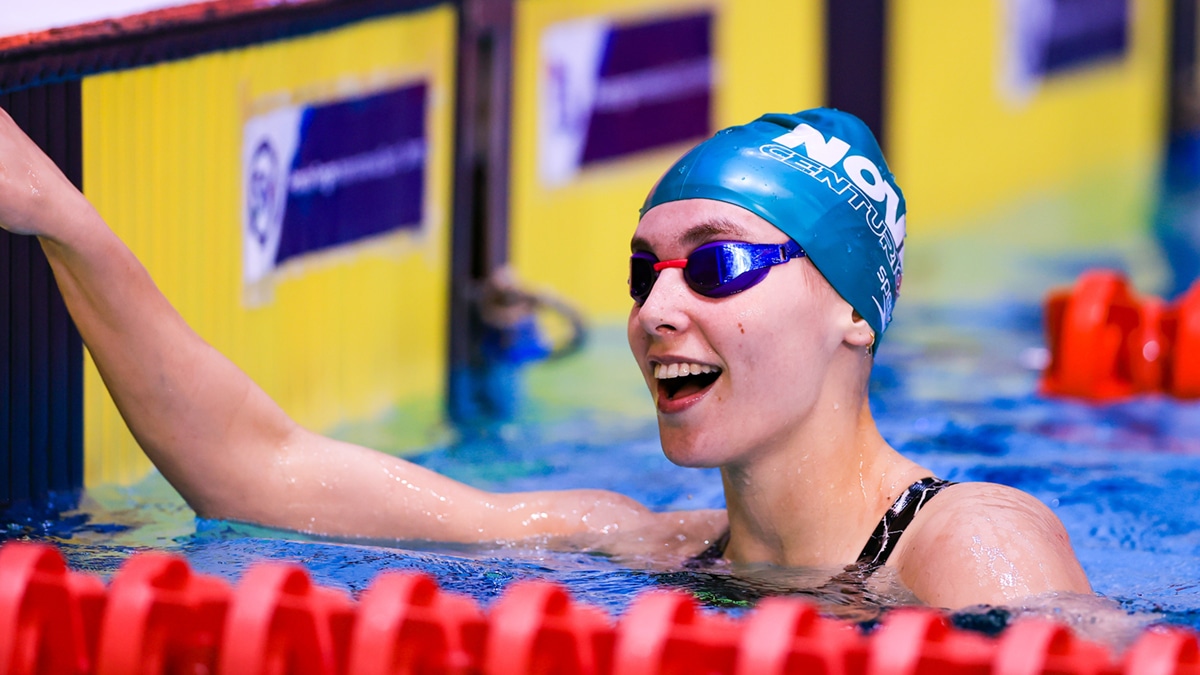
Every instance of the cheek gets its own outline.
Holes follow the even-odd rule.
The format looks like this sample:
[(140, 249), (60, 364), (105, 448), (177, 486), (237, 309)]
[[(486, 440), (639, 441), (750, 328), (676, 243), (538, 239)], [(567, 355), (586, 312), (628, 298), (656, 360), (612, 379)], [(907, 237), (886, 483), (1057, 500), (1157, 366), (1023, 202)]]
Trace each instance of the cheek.
[(744, 354), (745, 362), (754, 372), (754, 386), (762, 393), (794, 392), (801, 385), (818, 377), (832, 356), (836, 344), (832, 343), (826, 319), (817, 308), (805, 303), (778, 303), (742, 314), (734, 325), (730, 336), (738, 345), (739, 352)]

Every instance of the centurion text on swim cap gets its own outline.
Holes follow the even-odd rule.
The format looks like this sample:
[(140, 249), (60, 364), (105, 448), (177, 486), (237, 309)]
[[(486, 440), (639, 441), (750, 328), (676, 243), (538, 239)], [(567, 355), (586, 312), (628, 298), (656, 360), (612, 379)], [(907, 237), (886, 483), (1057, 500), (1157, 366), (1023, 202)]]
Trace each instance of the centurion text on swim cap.
[(768, 221), (802, 246), (814, 264), (833, 287), (874, 328), (877, 344), (890, 321), (902, 277), (906, 204), (873, 135), (863, 122), (851, 114), (824, 107), (793, 114), (768, 114), (748, 124), (724, 129), (688, 152), (669, 169), (651, 191), (641, 210), (642, 215), (659, 204), (686, 199), (712, 199), (743, 207)]

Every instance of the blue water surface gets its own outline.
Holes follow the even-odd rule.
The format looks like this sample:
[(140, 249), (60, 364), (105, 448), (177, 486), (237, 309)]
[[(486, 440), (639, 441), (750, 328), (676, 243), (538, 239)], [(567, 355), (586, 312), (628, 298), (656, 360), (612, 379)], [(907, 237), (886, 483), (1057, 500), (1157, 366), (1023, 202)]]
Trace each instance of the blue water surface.
[[(1105, 405), (1043, 397), (1037, 393), (1038, 368), (1044, 357), (1040, 307), (1036, 302), (1012, 302), (907, 307), (898, 317), (879, 356), (871, 387), (872, 405), (882, 433), (894, 446), (947, 479), (995, 481), (1027, 490), (1045, 503), (1062, 519), (1096, 591), (1127, 612), (1151, 621), (1200, 628), (1200, 435), (1200, 404), (1156, 396)], [(269, 560), (301, 562), (319, 583), (357, 593), (383, 570), (421, 570), (435, 577), (444, 589), (467, 594), (486, 606), (518, 579), (549, 579), (567, 584), (575, 597), (619, 615), (641, 589), (676, 586), (689, 589), (712, 605), (737, 610), (750, 604), (717, 575), (669, 573), (583, 553), (559, 553), (537, 548), (453, 547), (422, 544), (334, 542), (221, 521), (199, 521), (160, 477), (154, 475), (132, 488), (100, 487), (83, 496), (79, 506), (59, 514), (13, 510), (1, 522), (0, 539), (31, 539), (56, 543), (72, 567), (109, 577), (134, 550), (157, 549), (184, 554), (195, 570), (236, 581), (254, 562)], [(721, 507), (723, 502), (718, 473), (676, 468), (661, 456), (650, 402), (625, 346), (622, 327), (596, 330), (586, 351), (573, 359), (535, 366), (529, 373), (529, 394), (516, 421), (468, 431), (413, 458), (421, 464), (488, 490), (513, 490), (582, 487), (605, 488), (628, 494), (657, 509)], [(817, 598), (837, 606), (837, 598)]]

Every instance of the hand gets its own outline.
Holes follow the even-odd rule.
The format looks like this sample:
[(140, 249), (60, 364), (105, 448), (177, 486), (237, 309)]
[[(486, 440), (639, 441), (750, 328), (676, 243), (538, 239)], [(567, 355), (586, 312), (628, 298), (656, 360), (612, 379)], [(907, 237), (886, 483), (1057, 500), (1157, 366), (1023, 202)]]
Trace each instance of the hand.
[(82, 196), (59, 169), (17, 125), (5, 111), (0, 108), (0, 227), (16, 234), (38, 235), (53, 234), (52, 229), (70, 209), (79, 207), (83, 201)]

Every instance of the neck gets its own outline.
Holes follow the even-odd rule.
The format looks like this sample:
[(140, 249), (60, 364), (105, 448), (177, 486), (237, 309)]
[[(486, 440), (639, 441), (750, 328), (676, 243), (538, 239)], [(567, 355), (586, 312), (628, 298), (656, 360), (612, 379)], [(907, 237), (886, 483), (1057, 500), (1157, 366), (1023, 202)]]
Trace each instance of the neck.
[(854, 562), (881, 516), (903, 490), (929, 472), (901, 456), (884, 441), (873, 420), (864, 393), (856, 406), (841, 406), (825, 403), (826, 409), (810, 417), (816, 420), (748, 461), (722, 468), (731, 533), (726, 555), (735, 562), (818, 567), (842, 566)]

